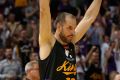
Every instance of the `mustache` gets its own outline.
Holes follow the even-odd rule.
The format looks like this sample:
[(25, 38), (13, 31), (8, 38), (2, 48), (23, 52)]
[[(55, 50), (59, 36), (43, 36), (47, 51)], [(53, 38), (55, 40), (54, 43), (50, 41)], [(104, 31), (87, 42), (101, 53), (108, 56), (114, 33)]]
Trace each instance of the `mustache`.
[(68, 37), (73, 36), (75, 35), (72, 34), (70, 35), (68, 35)]

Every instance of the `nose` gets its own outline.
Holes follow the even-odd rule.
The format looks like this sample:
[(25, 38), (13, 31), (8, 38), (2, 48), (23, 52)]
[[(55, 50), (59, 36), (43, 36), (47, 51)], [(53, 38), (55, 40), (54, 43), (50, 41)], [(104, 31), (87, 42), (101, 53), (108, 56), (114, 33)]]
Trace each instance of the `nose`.
[(71, 30), (71, 34), (74, 35), (75, 35), (75, 31), (73, 30)]

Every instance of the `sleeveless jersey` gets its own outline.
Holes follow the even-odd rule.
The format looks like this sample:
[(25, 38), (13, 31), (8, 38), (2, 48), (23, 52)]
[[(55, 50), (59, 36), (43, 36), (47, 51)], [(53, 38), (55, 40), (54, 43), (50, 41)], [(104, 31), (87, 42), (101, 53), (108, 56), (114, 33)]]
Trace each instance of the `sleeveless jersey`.
[(66, 49), (65, 47), (64, 49), (63, 45), (62, 45), (57, 41), (56, 41), (53, 48), (50, 53), (50, 54), (45, 60), (41, 60), (41, 65), (40, 63), (41, 67), (40, 66), (41, 70), (41, 74), (42, 80), (77, 80), (76, 75), (76, 61), (75, 54), (74, 45), (71, 43), (68, 44)]

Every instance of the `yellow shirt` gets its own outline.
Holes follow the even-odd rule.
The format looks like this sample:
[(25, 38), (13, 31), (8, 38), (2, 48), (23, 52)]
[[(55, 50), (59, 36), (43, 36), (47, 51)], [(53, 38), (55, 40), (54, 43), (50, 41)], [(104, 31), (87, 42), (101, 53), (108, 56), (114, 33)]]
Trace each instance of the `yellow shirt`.
[(26, 7), (28, 3), (27, 0), (15, 0), (15, 7)]

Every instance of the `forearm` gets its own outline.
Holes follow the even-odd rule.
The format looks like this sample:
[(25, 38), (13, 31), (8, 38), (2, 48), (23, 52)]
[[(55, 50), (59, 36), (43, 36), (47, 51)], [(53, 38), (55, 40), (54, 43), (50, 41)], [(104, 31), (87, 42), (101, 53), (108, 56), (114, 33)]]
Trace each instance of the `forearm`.
[(86, 62), (88, 62), (89, 61), (92, 54), (92, 52), (89, 52), (87, 56), (86, 57)]
[(49, 1), (47, 0), (40, 0), (40, 26), (39, 24), (40, 28), (39, 27), (40, 31), (39, 29), (40, 33), (41, 34), (39, 34), (41, 39), (46, 40), (46, 38), (49, 38), (52, 32), (51, 31), (51, 16), (50, 12)]
[[(99, 12), (102, 1), (103, 0), (94, 0), (91, 4), (89, 8), (87, 10), (83, 19), (88, 19), (90, 22), (90, 23), (94, 22), (94, 21), (96, 18)], [(89, 19), (90, 19), (91, 20), (89, 20)]]
[(40, 26), (39, 30), (40, 28), (39, 32), (40, 30), (40, 35), (42, 38), (45, 37), (46, 34), (46, 38), (50, 36), (51, 32), (51, 17), (49, 9), (48, 11), (43, 14), (45, 15), (41, 15), (40, 13)]
[(90, 59), (94, 49), (96, 48), (92, 47), (88, 53), (86, 57), (86, 62), (90, 60), (88, 59)]
[(37, 11), (33, 11), (29, 13), (27, 11), (25, 14), (26, 18), (28, 18), (32, 16), (33, 16), (33, 14)]
[(107, 66), (108, 68), (107, 64), (108, 66), (108, 60), (106, 58), (104, 61), (103, 67), (104, 65), (105, 73), (107, 70)]
[(77, 26), (75, 30), (75, 36), (73, 40), (74, 44), (75, 43), (80, 40), (90, 27), (91, 25), (95, 20), (99, 12), (102, 0), (94, 0), (86, 12), (85, 15), (81, 21)]
[[(44, 30), (46, 31), (47, 30), (49, 29), (50, 31), (51, 27), (51, 19), (50, 8), (47, 8), (47, 9), (41, 12), (40, 13), (40, 31)], [(44, 31), (43, 31), (43, 32), (44, 32)]]

